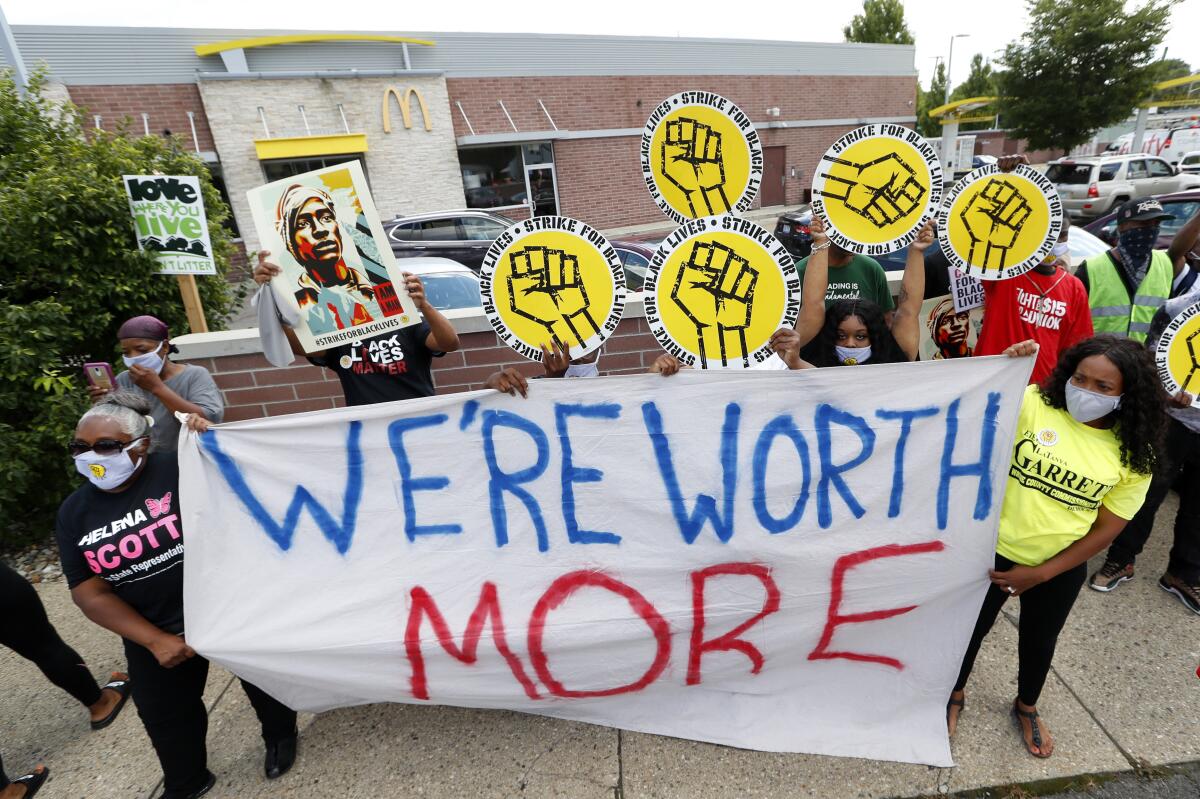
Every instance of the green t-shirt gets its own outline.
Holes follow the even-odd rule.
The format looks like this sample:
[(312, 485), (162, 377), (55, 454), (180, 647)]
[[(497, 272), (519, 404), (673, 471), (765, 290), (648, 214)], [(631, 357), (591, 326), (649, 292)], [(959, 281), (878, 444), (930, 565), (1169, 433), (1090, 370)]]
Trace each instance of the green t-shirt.
[[(885, 271), (875, 259), (864, 255), (855, 255), (843, 266), (830, 266), (828, 270), (829, 280), (826, 295), (826, 308), (841, 299), (867, 299), (880, 305), (885, 312), (895, 308)], [(808, 256), (797, 262), (797, 268), (802, 283), (807, 266)]]

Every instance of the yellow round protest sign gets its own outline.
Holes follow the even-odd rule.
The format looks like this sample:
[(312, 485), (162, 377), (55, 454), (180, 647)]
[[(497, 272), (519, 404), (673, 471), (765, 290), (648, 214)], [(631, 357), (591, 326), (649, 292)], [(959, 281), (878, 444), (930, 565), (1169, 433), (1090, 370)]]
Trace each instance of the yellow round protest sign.
[(1062, 205), (1056, 190), (1045, 176), (1025, 165), (1020, 165), (1013, 172), (1003, 173), (993, 164), (973, 171), (957, 183), (950, 192), (938, 216), (938, 234), (942, 249), (950, 262), (964, 274), (985, 280), (1002, 280), (1018, 276), (1032, 269), (1049, 255), (1060, 234), (1063, 224)]
[(763, 164), (762, 146), (757, 131), (747, 115), (731, 101), (710, 92), (686, 91), (665, 99), (651, 112), (643, 131), (640, 150), (643, 178), (655, 202), (666, 215), (677, 222), (709, 216), (744, 212), (750, 208), (761, 184)]
[(515, 223), (494, 241), (482, 264), (480, 275), (484, 311), (498, 337), (520, 354), (534, 360), (542, 359), (541, 347), (557, 340), (569, 348), (570, 357), (577, 358), (598, 349), (617, 326), (623, 312), (626, 291), (623, 267), (614, 249), (598, 231), (573, 218), (548, 216)]
[(651, 261), (644, 288), (646, 320), (661, 346), (686, 365), (702, 368), (750, 368), (772, 356), (769, 341), (776, 330), (796, 324), (800, 302), (800, 282), (793, 260), (784, 247), (764, 229), (744, 219), (726, 216), (689, 221), (663, 241)]
[(1158, 340), (1155, 352), (1157, 370), (1161, 381), (1169, 394), (1173, 395), (1183, 390), (1195, 396), (1200, 389), (1200, 304), (1195, 304), (1185, 309), (1171, 320)]
[(826, 221), (826, 231), (832, 242), (845, 250), (876, 256), (903, 248), (915, 239), (923, 223), (935, 214), (942, 192), (942, 172), (936, 151), (912, 129), (892, 124), (876, 124), (857, 128), (838, 139), (822, 157), (815, 172), (812, 187), (812, 211)]

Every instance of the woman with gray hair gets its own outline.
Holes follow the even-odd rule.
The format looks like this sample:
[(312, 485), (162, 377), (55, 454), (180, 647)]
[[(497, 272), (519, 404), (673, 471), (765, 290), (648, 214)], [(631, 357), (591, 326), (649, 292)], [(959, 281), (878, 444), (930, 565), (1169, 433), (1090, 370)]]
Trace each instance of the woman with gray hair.
[[(179, 476), (175, 454), (152, 452), (150, 406), (136, 393), (117, 391), (107, 395), (83, 415), (68, 446), (78, 472), (89, 480), (62, 503), (58, 512), (56, 535), (63, 567), (74, 602), (90, 620), (122, 637), (132, 685), (132, 697), (161, 763), (165, 789), (161, 799), (189, 799), (207, 794), (216, 780), (207, 767), (207, 714), (203, 698), (209, 663), (186, 644), (183, 607), (183, 524), (178, 510)], [(266, 777), (276, 778), (290, 770), (296, 755), (296, 713), (243, 680), (243, 687), (260, 720), (266, 748)], [(195, 414), (188, 421), (194, 429), (207, 423)]]

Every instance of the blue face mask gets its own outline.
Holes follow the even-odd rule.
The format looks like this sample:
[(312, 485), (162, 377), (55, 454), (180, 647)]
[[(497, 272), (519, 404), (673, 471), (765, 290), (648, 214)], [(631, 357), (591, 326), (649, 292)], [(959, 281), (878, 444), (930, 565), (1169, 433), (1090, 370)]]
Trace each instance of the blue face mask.
[(836, 356), (839, 362), (844, 365), (855, 365), (867, 362), (870, 358), (872, 353), (870, 345), (858, 348), (835, 345)]
[(160, 373), (164, 367), (165, 361), (159, 354), (163, 348), (161, 344), (156, 350), (133, 357), (123, 356), (123, 361), (128, 368), (136, 365), (147, 369), (156, 374)]

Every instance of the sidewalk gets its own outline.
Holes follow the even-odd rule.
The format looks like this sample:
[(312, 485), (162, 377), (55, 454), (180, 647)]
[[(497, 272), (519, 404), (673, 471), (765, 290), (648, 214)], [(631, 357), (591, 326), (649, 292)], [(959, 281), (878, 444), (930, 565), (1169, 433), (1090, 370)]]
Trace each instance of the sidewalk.
[[(1046, 761), (1026, 755), (1007, 711), (1015, 691), (1015, 602), (983, 647), (953, 749), (958, 767), (945, 769), (852, 759), (761, 753), (514, 713), (400, 705), (349, 708), (301, 718), (301, 750), (296, 768), (276, 783), (262, 778), (262, 747), (249, 703), (231, 675), (214, 667), (208, 684), (210, 766), (219, 778), (212, 799), (359, 797), (565, 797), (584, 799), (811, 797), (826, 799), (924, 796), (1200, 760), (1200, 620), (1155, 585), (1166, 561), (1176, 503), (1173, 494), (1159, 513), (1159, 522), (1134, 580), (1108, 596), (1084, 589), (1061, 639), (1054, 670), (1039, 706), (1056, 738), (1056, 754)], [(89, 733), (84, 712), (28, 663), (0, 647), (0, 749), (10, 775), (22, 773), (40, 759), (53, 771), (38, 799), (144, 799), (157, 796), (159, 773), (156, 759), (132, 706), (107, 731)], [(99, 677), (124, 666), (118, 638), (86, 621), (71, 603), (64, 582), (54, 581), (37, 586), (53, 622)]]

